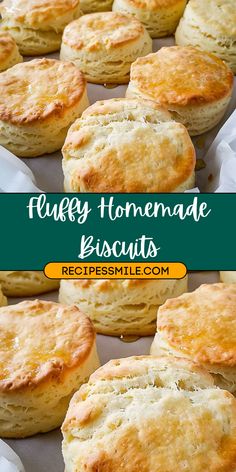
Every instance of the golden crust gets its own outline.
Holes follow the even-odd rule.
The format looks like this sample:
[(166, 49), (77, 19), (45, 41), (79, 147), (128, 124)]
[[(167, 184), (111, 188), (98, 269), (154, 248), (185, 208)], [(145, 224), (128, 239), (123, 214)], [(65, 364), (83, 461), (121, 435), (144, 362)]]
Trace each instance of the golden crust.
[(231, 37), (234, 41), (236, 38), (236, 9), (235, 0), (207, 0), (207, 6), (206, 4), (206, 0), (191, 0), (188, 5), (188, 9), (191, 13), (193, 20), (199, 24), (202, 31), (210, 35), (217, 36), (224, 37), (228, 38)]
[(156, 317), (158, 307), (170, 298), (176, 297), (187, 290), (187, 277), (181, 280), (111, 280), (62, 280), (60, 285), (59, 300), (61, 303), (77, 305), (92, 321), (96, 331), (102, 334), (107, 334), (115, 336), (126, 335), (135, 335), (142, 336), (155, 334), (156, 328)]
[(53, 118), (61, 118), (72, 107), (79, 103), (82, 97), (86, 87), (86, 82), (84, 76), (72, 63), (43, 58), (44, 59), (37, 59), (17, 65), (0, 75), (0, 120), (16, 125), (27, 125), (41, 122)]
[(63, 453), (66, 466), (68, 462), (70, 472), (97, 472), (160, 472), (165, 471), (172, 472), (183, 470), (187, 472), (235, 472), (236, 456), (236, 399), (226, 391), (214, 388), (211, 377), (197, 366), (182, 359), (146, 357), (144, 356), (112, 361), (97, 371), (72, 399), (62, 430), (64, 438), (63, 445)]
[(9, 34), (5, 32), (0, 32), (0, 64), (6, 61), (12, 53), (13, 53), (17, 46), (15, 41), (10, 34)]
[(236, 271), (220, 271), (220, 278), (221, 282), (228, 283), (236, 283)]
[(158, 115), (159, 121), (171, 121), (171, 117), (170, 113), (166, 110), (162, 109), (158, 104), (151, 100), (116, 98), (112, 99), (98, 101), (94, 103), (83, 112), (83, 117), (87, 118), (92, 117), (106, 116), (106, 115), (110, 116), (112, 121), (112, 115), (114, 115), (114, 119), (116, 114), (122, 113), (125, 109), (130, 107), (131, 112), (136, 110), (140, 111), (143, 107), (155, 112), (156, 111)]
[(143, 10), (152, 11), (157, 11), (160, 9), (165, 8), (169, 8), (177, 5), (183, 3), (183, 0), (126, 0), (126, 3), (129, 4), (135, 8)]
[(2, 290), (2, 287), (0, 283), (0, 307), (7, 305), (7, 299), (4, 294)]
[(95, 280), (91, 279), (79, 279), (71, 281), (75, 287), (80, 287), (84, 289), (93, 287), (96, 291), (101, 292), (113, 292), (114, 289), (118, 289), (123, 286), (128, 290), (130, 290), (149, 285), (151, 280), (139, 279), (99, 279)]
[(175, 299), (168, 300), (163, 306), (159, 308), (157, 322), (157, 331), (160, 335), (162, 340), (167, 341), (171, 348), (181, 353), (202, 364), (207, 364), (207, 366), (230, 367), (236, 367), (236, 284), (220, 284), (203, 285), (194, 292), (183, 295)]
[(0, 7), (0, 11), (3, 18), (8, 17), (10, 18), (11, 22), (15, 22), (36, 30), (52, 26), (57, 21), (59, 17), (77, 9), (79, 5), (79, 0), (4, 0)]
[(65, 29), (63, 36), (63, 43), (64, 43), (76, 50), (83, 50), (94, 53), (104, 50), (107, 51), (124, 46), (137, 40), (144, 32), (144, 28), (140, 22), (132, 16), (130, 15), (118, 12), (103, 12), (101, 13), (97, 13), (85, 15), (69, 24)]
[[(101, 380), (110, 380), (140, 377), (149, 373), (150, 366), (148, 361), (150, 360), (151, 365), (154, 363), (156, 369), (162, 370), (163, 367), (177, 367), (188, 371), (188, 373), (196, 373), (204, 378), (205, 381), (208, 385), (213, 386), (213, 381), (210, 375), (205, 369), (189, 360), (184, 358), (171, 358), (163, 356), (164, 357), (151, 357), (143, 355), (144, 356), (135, 356), (128, 358), (110, 360), (109, 362), (98, 369), (90, 376), (89, 383), (91, 385)], [(78, 391), (78, 396), (82, 399), (84, 398), (84, 391), (80, 396)], [(162, 386), (166, 388), (166, 385)]]
[[(74, 169), (70, 181), (71, 190), (86, 192), (166, 192), (175, 190), (192, 176), (195, 166), (195, 151), (185, 127), (171, 120), (164, 110), (159, 110), (153, 102), (123, 99), (114, 99), (95, 104), (84, 112), (82, 117), (73, 124), (68, 133), (63, 150), (64, 161), (63, 163), (65, 176), (66, 172), (67, 159), (73, 161)], [(96, 146), (96, 140), (100, 141), (100, 147)]]
[(36, 301), (25, 301), (15, 305), (0, 308), (0, 333), (1, 337), (0, 350), (0, 392), (18, 392), (27, 389), (31, 390), (51, 379), (61, 382), (68, 372), (79, 367), (86, 361), (93, 347), (95, 340), (95, 333), (91, 322), (76, 306), (66, 306), (48, 301), (34, 300)]
[(166, 280), (162, 280), (134, 279), (75, 279), (68, 282), (76, 288), (87, 289), (91, 289), (96, 292), (101, 293), (107, 294), (112, 293), (117, 290), (126, 290), (130, 295), (133, 289), (136, 294), (136, 290), (151, 286), (157, 286), (156, 291), (161, 288), (166, 286)]
[(46, 277), (42, 271), (0, 271), (0, 284), (4, 293), (9, 297), (19, 297), (21, 298), (31, 296), (36, 296), (40, 294), (49, 292), (58, 289), (60, 284), (58, 280), (53, 280)]
[(105, 117), (106, 115), (110, 116), (112, 121), (112, 116), (123, 112), (125, 109), (130, 107), (131, 112), (136, 109), (140, 111), (142, 107), (146, 107), (150, 109), (150, 111), (155, 111), (159, 114), (158, 117), (160, 121), (171, 121), (171, 116), (169, 112), (163, 109), (156, 103), (150, 100), (139, 100), (133, 99), (115, 98), (113, 99), (97, 101), (89, 107), (82, 113), (84, 118), (104, 116)]
[(157, 52), (144, 57), (138, 58), (131, 67), (131, 82), (138, 90), (148, 98), (154, 100), (162, 106), (201, 106), (205, 104), (209, 104), (227, 97), (231, 95), (233, 87), (233, 74), (229, 67), (220, 59), (209, 53), (198, 50), (192, 47), (186, 47), (175, 46), (171, 47), (163, 47)]

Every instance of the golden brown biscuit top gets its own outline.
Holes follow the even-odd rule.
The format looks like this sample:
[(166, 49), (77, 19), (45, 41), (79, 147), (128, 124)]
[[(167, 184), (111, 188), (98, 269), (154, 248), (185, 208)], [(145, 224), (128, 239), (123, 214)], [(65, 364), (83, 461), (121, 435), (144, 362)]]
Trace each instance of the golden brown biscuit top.
[(15, 41), (10, 34), (4, 32), (0, 32), (0, 63), (2, 63), (7, 59), (8, 59), (11, 54), (13, 53), (17, 46), (16, 45)]
[[(120, 98), (115, 98), (113, 99), (97, 101), (89, 107), (83, 112), (83, 117), (88, 118), (93, 121), (93, 118), (97, 119), (97, 117), (105, 123), (109, 122), (110, 120), (115, 122), (122, 119), (129, 121), (133, 121), (136, 119), (145, 122), (145, 120), (151, 123), (163, 122), (172, 120), (170, 113), (161, 107), (153, 101), (149, 100)], [(128, 110), (131, 114), (128, 115)]]
[[(236, 5), (235, 0), (191, 0), (187, 6), (186, 13), (190, 19), (190, 21), (194, 23), (197, 21), (200, 30), (210, 35), (212, 34), (213, 38), (219, 35), (227, 38), (228, 37), (236, 39)], [(224, 42), (224, 38), (220, 38), (223, 42)]]
[(236, 366), (236, 284), (222, 284), (203, 285), (192, 293), (185, 294), (175, 299), (168, 300), (158, 311), (157, 326), (157, 331), (160, 335), (162, 340), (167, 341), (170, 346), (180, 352), (198, 362), (212, 365), (227, 366), (231, 367)]
[(33, 29), (45, 29), (46, 26), (52, 26), (58, 23), (59, 18), (70, 14), (79, 7), (80, 0), (4, 0), (0, 6), (0, 11), (4, 21), (7, 17), (10, 22), (22, 24)]
[(71, 23), (66, 27), (63, 36), (63, 42), (77, 50), (83, 49), (87, 51), (95, 53), (100, 50), (108, 50), (124, 46), (128, 43), (137, 40), (145, 32), (144, 28), (140, 22), (132, 16), (127, 14), (116, 12), (104, 12), (85, 15)]
[[(82, 191), (111, 192), (165, 192), (172, 191), (192, 176), (195, 166), (195, 152), (191, 141), (185, 127), (171, 120), (169, 114), (155, 106), (153, 102), (123, 99), (114, 99), (96, 103), (87, 109), (77, 121), (71, 126), (63, 149), (64, 161), (70, 160), (70, 165), (75, 167), (74, 178), (77, 186), (79, 179)], [(75, 169), (78, 162), (79, 170)]]
[(150, 289), (157, 287), (159, 291), (166, 288), (170, 281), (159, 279), (153, 280), (149, 279), (84, 279), (80, 279), (74, 280), (70, 280), (64, 280), (63, 283), (69, 287), (74, 287), (79, 290), (92, 290), (94, 294), (98, 293), (109, 294), (112, 296), (112, 294), (117, 295), (118, 293), (127, 292), (130, 296), (133, 290), (134, 291), (140, 290), (140, 293), (142, 293), (142, 289), (150, 287)]
[(137, 59), (131, 67), (131, 82), (138, 90), (148, 98), (154, 99), (160, 104), (165, 106), (174, 105), (182, 106), (207, 104), (227, 97), (231, 94), (233, 86), (233, 75), (230, 69), (222, 60), (211, 54), (196, 49), (192, 47), (186, 47), (175, 46), (171, 47), (163, 47), (158, 52)]
[[(96, 382), (104, 381), (105, 390), (107, 389), (112, 392), (112, 388), (109, 389), (109, 384), (105, 384), (105, 381), (127, 380), (126, 389), (127, 391), (135, 385), (137, 389), (140, 387), (139, 380), (143, 379), (142, 387), (150, 385), (159, 388), (170, 388), (177, 389), (178, 387), (188, 391), (196, 390), (199, 388), (209, 388), (214, 387), (214, 382), (212, 376), (203, 368), (199, 365), (185, 358), (150, 356), (144, 355), (112, 360), (98, 369), (91, 375), (88, 383), (82, 387), (78, 394), (78, 398), (87, 398), (90, 393), (90, 389), (103, 390), (102, 384)], [(177, 379), (182, 381), (182, 385), (177, 383)], [(156, 378), (156, 385), (154, 381)]]
[(135, 8), (150, 11), (154, 11), (158, 10), (162, 8), (166, 8), (185, 3), (185, 0), (126, 0), (126, 3), (134, 7)]
[[(111, 292), (114, 290), (119, 290), (119, 288), (130, 290), (133, 288), (135, 289), (141, 287), (154, 284), (154, 280), (136, 279), (93, 279), (78, 279), (76, 280), (67, 280), (66, 283), (82, 289), (91, 288), (91, 287), (95, 290), (99, 292)], [(160, 280), (157, 280), (156, 283), (160, 283)]]
[(0, 120), (12, 123), (18, 125), (30, 124), (45, 120), (51, 117), (62, 117), (67, 110), (79, 102), (85, 90), (86, 82), (81, 72), (72, 63), (43, 58), (34, 60), (17, 65), (0, 74)]
[(64, 455), (69, 459), (73, 457), (74, 470), (90, 472), (97, 470), (101, 472), (115, 471), (120, 472), (173, 472), (177, 471), (196, 472), (210, 471), (215, 472), (234, 472), (236, 460), (236, 399), (228, 392), (214, 388), (212, 378), (197, 366), (183, 359), (146, 357), (145, 356), (111, 361), (92, 375), (87, 385), (82, 387), (72, 400), (62, 429), (64, 437), (63, 447)]
[(25, 301), (18, 304), (6, 307), (0, 309), (0, 391), (17, 391), (27, 388), (31, 389), (48, 380), (60, 381), (69, 369), (75, 368), (84, 362), (91, 352), (95, 339), (94, 329), (89, 319), (75, 306), (66, 306), (51, 302), (36, 300), (34, 301)]

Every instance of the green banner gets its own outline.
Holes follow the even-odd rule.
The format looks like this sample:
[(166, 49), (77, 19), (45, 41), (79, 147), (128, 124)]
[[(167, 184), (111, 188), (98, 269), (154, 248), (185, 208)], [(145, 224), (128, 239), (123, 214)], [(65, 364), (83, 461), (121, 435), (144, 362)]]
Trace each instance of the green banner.
[(236, 194), (80, 194), (1, 194), (0, 199), (0, 210), (2, 224), (0, 270), (41, 270), (48, 262), (126, 262), (183, 262), (189, 270), (236, 270), (235, 232)]

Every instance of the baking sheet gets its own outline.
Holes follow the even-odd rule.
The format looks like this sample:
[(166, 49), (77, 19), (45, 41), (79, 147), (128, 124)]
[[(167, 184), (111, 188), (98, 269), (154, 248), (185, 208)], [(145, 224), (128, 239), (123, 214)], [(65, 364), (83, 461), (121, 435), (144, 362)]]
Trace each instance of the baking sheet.
[[(61, 451), (61, 432), (59, 430), (49, 433), (40, 435), (30, 438), (22, 440), (12, 440), (6, 441), (14, 450), (18, 454), (22, 461), (26, 472), (64, 472), (64, 466)], [(98, 351), (101, 363), (102, 365), (111, 359), (125, 357), (135, 355), (149, 354), (149, 350), (153, 339), (152, 337), (141, 338), (137, 341), (133, 343), (123, 343), (120, 339), (107, 336), (98, 335), (97, 338)], [(219, 281), (219, 274), (216, 272), (198, 272), (189, 274), (189, 291), (194, 290), (203, 283), (213, 283)], [(55, 292), (38, 298), (57, 301), (58, 293)], [(9, 304), (21, 302), (22, 299), (9, 299)]]
[[(61, 163), (62, 157), (61, 152), (56, 152), (56, 153), (40, 157), (23, 159), (33, 172), (36, 178), (37, 186), (45, 192), (63, 192), (63, 176)], [(235, 77), (234, 94), (226, 114), (219, 125), (209, 132), (193, 139), (198, 159), (203, 159), (207, 151), (220, 129), (236, 107), (236, 79)], [(88, 84), (88, 93), (90, 104), (93, 104), (95, 101), (113, 98), (124, 97), (127, 87), (126, 85), (118, 86), (112, 89), (108, 89), (101, 85)], [(208, 169), (201, 169), (196, 174), (196, 185), (200, 190), (205, 192), (209, 191), (207, 186), (208, 178), (212, 171)], [(153, 51), (156, 51), (163, 46), (170, 46), (174, 44), (174, 39), (172, 36), (171, 38), (155, 40), (153, 42)], [(54, 54), (47, 56), (56, 58), (59, 56)]]

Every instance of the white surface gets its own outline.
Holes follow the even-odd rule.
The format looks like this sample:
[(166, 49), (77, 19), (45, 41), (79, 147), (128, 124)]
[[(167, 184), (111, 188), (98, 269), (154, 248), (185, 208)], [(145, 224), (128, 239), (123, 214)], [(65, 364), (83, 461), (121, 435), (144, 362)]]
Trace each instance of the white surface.
[(8, 150), (1, 146), (0, 147), (0, 165), (1, 169), (0, 178), (0, 189), (5, 192), (39, 192), (40, 190), (34, 185), (35, 179), (33, 174), (28, 166), (24, 164), (24, 162), (18, 158)]
[[(63, 192), (63, 176), (61, 163), (62, 157), (61, 152), (57, 152), (43, 157), (33, 158), (26, 158), (24, 161), (34, 173), (38, 187), (44, 191), (49, 192)], [(222, 126), (236, 108), (236, 77), (235, 79), (234, 95), (225, 116), (219, 125), (209, 132), (193, 139), (198, 158), (204, 159), (209, 148)], [(127, 86), (123, 85), (111, 89), (107, 89), (101, 85), (88, 84), (88, 93), (90, 104), (94, 103), (95, 101), (100, 100), (118, 97), (124, 97)], [(215, 174), (215, 167), (211, 165), (214, 161), (210, 160), (210, 166), (197, 172), (196, 179), (196, 184), (199, 189), (206, 192), (211, 191), (208, 187), (209, 182), (208, 178), (212, 173), (212, 178), (217, 177)], [(167, 38), (169, 39), (154, 40), (153, 50), (155, 51), (164, 46), (174, 45), (174, 38)], [(50, 57), (57, 57), (55, 54)]]
[[(24, 465), (26, 472), (64, 472), (63, 460), (61, 453), (61, 434), (58, 430), (53, 432), (23, 440), (9, 440), (8, 443), (20, 457)], [(150, 347), (153, 337), (141, 338), (136, 342), (132, 343), (124, 343), (118, 338), (98, 335), (97, 340), (99, 356), (102, 364), (106, 363), (110, 359), (130, 356), (135, 355), (149, 354)], [(219, 281), (219, 274), (216, 272), (199, 272), (190, 274), (189, 281), (189, 291), (193, 290), (203, 283), (213, 283)], [(45, 295), (42, 299), (49, 299), (57, 301), (57, 292)], [(10, 299), (9, 303), (16, 303), (22, 299)]]
[(24, 468), (21, 461), (14, 451), (7, 445), (4, 441), (0, 440), (0, 472), (24, 472)]

